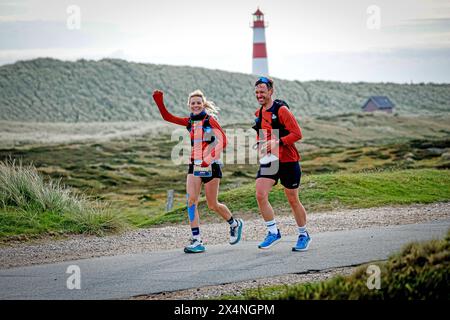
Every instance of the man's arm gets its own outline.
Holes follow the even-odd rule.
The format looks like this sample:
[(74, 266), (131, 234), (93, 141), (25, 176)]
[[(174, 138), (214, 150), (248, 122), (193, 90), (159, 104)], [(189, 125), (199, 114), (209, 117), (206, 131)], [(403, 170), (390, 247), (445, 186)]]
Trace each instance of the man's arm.
[(302, 139), (302, 134), (301, 129), (297, 121), (294, 116), (286, 106), (282, 106), (279, 110), (278, 114), (280, 121), (289, 132), (289, 134), (279, 139), (280, 145), (284, 145), (293, 144), (298, 141)]

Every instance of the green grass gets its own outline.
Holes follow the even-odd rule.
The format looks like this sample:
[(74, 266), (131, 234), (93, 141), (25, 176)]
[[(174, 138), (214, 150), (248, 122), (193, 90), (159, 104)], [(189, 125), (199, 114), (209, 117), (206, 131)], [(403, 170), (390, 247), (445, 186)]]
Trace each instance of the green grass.
[[(313, 175), (309, 175), (302, 178), (302, 185), (300, 189), (300, 199), (308, 211), (320, 211), (347, 208), (365, 208), (389, 205), (405, 205), (415, 203), (429, 203), (450, 200), (450, 171), (433, 169), (418, 169), (416, 170), (408, 170), (354, 173), (340, 173)], [(258, 208), (255, 196), (255, 188), (254, 183), (246, 186), (220, 193), (219, 200), (227, 205), (231, 211), (257, 216)], [(173, 211), (140, 222), (141, 227), (168, 222), (180, 222), (186, 219), (186, 207), (181, 207)], [(277, 209), (289, 207), (281, 186), (277, 185), (270, 194), (269, 199), (273, 206)], [(215, 219), (216, 214), (209, 211), (206, 207), (204, 198), (199, 202), (199, 210), (204, 218)]]
[[(395, 204), (427, 203), (450, 200), (450, 172), (446, 170), (423, 169), (419, 170), (409, 170), (356, 173), (338, 173), (304, 176), (300, 190), (300, 199), (307, 209), (315, 211), (342, 208), (372, 207)], [(227, 192), (219, 196), (220, 200), (226, 203), (233, 210), (257, 210), (254, 185), (246, 187)], [(279, 206), (287, 205), (283, 189), (279, 184), (274, 189), (269, 198), (272, 204)]]
[(443, 138), (441, 139), (415, 139), (409, 141), (378, 145), (355, 146), (344, 148), (340, 147), (322, 148), (303, 153), (302, 164), (305, 172), (310, 173), (323, 173), (343, 171), (352, 172), (357, 172), (369, 169), (409, 169), (432, 168), (446, 169), (450, 168), (450, 161), (445, 155), (446, 151), (450, 146), (450, 138)]
[(351, 276), (338, 276), (325, 281), (302, 284), (264, 287), (245, 291), (243, 295), (237, 296), (223, 295), (220, 299), (268, 300), (272, 299), (283, 300), (351, 300), (363, 299), (368, 300), (448, 300), (450, 296), (450, 289), (448, 285), (450, 281), (450, 231), (444, 240), (436, 240), (420, 243), (410, 243), (399, 253), (391, 256), (385, 263), (370, 263), (380, 268), (380, 288), (370, 290), (367, 286), (368, 279), (371, 274), (366, 272), (369, 265), (360, 266)]
[(61, 179), (65, 184), (81, 193), (91, 195), (100, 200), (109, 202), (114, 209), (122, 210), (130, 207), (156, 214), (164, 208), (167, 189), (176, 189), (176, 201), (181, 201), (185, 199), (184, 183), (185, 177), (184, 168), (176, 167), (170, 160), (171, 149), (175, 143), (170, 141), (170, 136), (165, 134), (160, 136), (147, 135), (129, 140), (118, 140), (105, 143), (86, 143), (68, 144), (53, 146), (30, 146), (22, 148), (0, 150), (0, 160), (10, 158), (19, 159), (26, 165), (32, 164), (37, 168), (38, 172), (55, 180)]
[(0, 161), (0, 238), (14, 237), (19, 235), (36, 236), (47, 234), (55, 234), (77, 233), (101, 235), (106, 233), (120, 231), (126, 226), (119, 216), (106, 209), (103, 204), (89, 200), (85, 195), (77, 194), (62, 185), (57, 181), (45, 181), (44, 177), (38, 173), (33, 166), (24, 166), (13, 161)]
[[(350, 208), (365, 208), (396, 204), (427, 203), (450, 200), (450, 172), (446, 170), (422, 169), (418, 170), (387, 171), (368, 173), (344, 173), (317, 175), (306, 178), (300, 197), (311, 210), (340, 208), (341, 207)], [(284, 201), (281, 197), (281, 190), (277, 194), (276, 201)]]
[[(171, 140), (170, 134), (165, 131), (157, 135), (153, 133), (99, 142), (84, 142), (56, 145), (26, 145), (18, 147), (0, 149), (0, 160), (9, 158), (20, 159), (25, 165), (34, 164), (40, 173), (55, 180), (61, 180), (64, 184), (79, 192), (110, 203), (112, 208), (119, 211), (133, 210), (146, 213), (146, 217), (160, 215), (165, 209), (167, 190), (174, 189), (174, 206), (179, 207), (185, 204), (185, 190), (186, 166), (173, 164), (170, 160), (172, 148), (177, 142)], [(360, 118), (356, 115), (337, 116), (326, 120), (302, 119), (301, 122), (313, 129), (304, 130), (305, 139), (298, 146), (302, 155), (302, 166), (305, 174), (330, 173), (344, 171), (356, 172), (367, 169), (380, 168), (407, 169), (432, 168), (450, 168), (450, 160), (429, 149), (444, 150), (450, 147), (450, 140), (448, 134), (440, 132), (441, 128), (448, 127), (448, 119), (444, 117), (439, 118), (415, 117), (398, 117), (382, 115), (363, 114)], [(223, 171), (223, 177), (220, 188), (221, 192), (227, 191), (253, 183), (257, 168), (256, 164), (226, 164)], [(389, 139), (379, 133), (376, 125), (380, 123), (389, 128)], [(6, 132), (24, 127), (11, 125), (5, 127)], [(330, 137), (340, 137), (337, 144), (329, 145)], [(85, 125), (72, 130), (83, 132), (87, 130)], [(422, 140), (411, 140), (407, 137), (417, 137)], [(342, 132), (351, 132), (347, 135), (336, 134)], [(432, 134), (433, 139), (423, 137)], [(316, 145), (310, 144), (319, 138)], [(391, 140), (404, 139), (393, 143)], [(35, 129), (42, 130), (42, 126)], [(54, 129), (53, 134), (59, 130)]]
[[(122, 159), (120, 164), (115, 165), (117, 170), (109, 170), (109, 165), (102, 165), (104, 179), (98, 178), (97, 183), (104, 185), (107, 179), (118, 183), (112, 187), (105, 187), (107, 192), (106, 196), (96, 195), (97, 201), (92, 200), (79, 191), (75, 192), (63, 186), (58, 180), (44, 179), (42, 174), (37, 173), (34, 167), (1, 162), (0, 171), (0, 238), (22, 235), (32, 236), (54, 233), (62, 234), (71, 233), (103, 234), (127, 228), (147, 227), (165, 224), (187, 222), (185, 199), (175, 202), (175, 209), (167, 214), (163, 210), (165, 191), (154, 192), (161, 183), (160, 179), (142, 180), (128, 174), (130, 170), (140, 172), (150, 172), (151, 168), (145, 169), (145, 162), (141, 163), (142, 170), (134, 166), (125, 166), (126, 159)], [(415, 203), (427, 203), (450, 200), (450, 174), (449, 170), (427, 169), (411, 169), (362, 172), (347, 172), (304, 175), (300, 189), (300, 199), (309, 212), (313, 212), (345, 208), (364, 208), (388, 205), (403, 205)], [(224, 203), (234, 212), (250, 218), (259, 216), (255, 195), (254, 179), (250, 177), (243, 186), (226, 189), (220, 193), (219, 200)], [(289, 208), (281, 186), (277, 185), (270, 194), (270, 200), (275, 209), (281, 211)], [(215, 222), (220, 220), (217, 214), (209, 211), (205, 204), (205, 200), (201, 199), (199, 206), (203, 222)], [(81, 165), (69, 162), (62, 171), (72, 171), (71, 176), (82, 171)], [(241, 167), (224, 175), (223, 184), (233, 180), (233, 172), (246, 172)], [(121, 198), (121, 207), (112, 205), (107, 209), (103, 207), (114, 198)], [(141, 206), (123, 207), (127, 203), (135, 203), (140, 200)], [(174, 181), (184, 179), (184, 173), (177, 173)], [(361, 150), (350, 150), (351, 155), (364, 154)], [(175, 191), (184, 198), (184, 182), (181, 189)], [(98, 172), (92, 168), (92, 177)], [(84, 175), (91, 169), (86, 167)], [(160, 170), (169, 170), (164, 167)], [(120, 194), (115, 193), (120, 189)]]
[(124, 223), (117, 218), (119, 217), (111, 212), (105, 212), (94, 210), (88, 210), (80, 214), (72, 214), (68, 212), (62, 214), (51, 211), (38, 212), (34, 211), (27, 211), (9, 208), (2, 208), (0, 211), (0, 239), (3, 240), (25, 240), (46, 235), (47, 236), (74, 234), (82, 234), (103, 236), (104, 235), (117, 232), (125, 228)]

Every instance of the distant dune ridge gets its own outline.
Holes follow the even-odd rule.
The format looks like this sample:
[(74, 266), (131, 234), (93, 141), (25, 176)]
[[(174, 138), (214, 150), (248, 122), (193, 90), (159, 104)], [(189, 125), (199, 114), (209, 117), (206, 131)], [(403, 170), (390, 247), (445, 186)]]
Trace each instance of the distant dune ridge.
[[(159, 65), (127, 62), (123, 60), (105, 59), (98, 61), (79, 60), (75, 62), (68, 62), (47, 58), (39, 58), (0, 67), (0, 120), (12, 121), (55, 122), (111, 122), (161, 120), (158, 110), (150, 100), (151, 92), (155, 89), (162, 89), (166, 94), (167, 107), (177, 115), (188, 115), (186, 101), (188, 93), (199, 88), (221, 108), (220, 120), (228, 123), (253, 121), (253, 113), (257, 106), (253, 93), (253, 84), (256, 78), (252, 75), (193, 67)], [(277, 96), (289, 102), (295, 115), (302, 116), (336, 115), (361, 111), (361, 107), (369, 96), (378, 95), (388, 96), (396, 105), (395, 112), (404, 115), (422, 115), (445, 114), (450, 112), (450, 84), (405, 84), (383, 83), (347, 83), (324, 81), (312, 81), (304, 82), (275, 79)]]

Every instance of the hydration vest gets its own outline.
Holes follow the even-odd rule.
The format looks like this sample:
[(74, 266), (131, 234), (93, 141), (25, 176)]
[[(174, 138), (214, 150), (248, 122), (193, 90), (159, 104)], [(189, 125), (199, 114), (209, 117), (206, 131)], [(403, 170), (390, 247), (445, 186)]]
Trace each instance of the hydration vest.
[[(271, 124), (272, 129), (278, 129), (279, 131), (279, 138), (283, 137), (289, 134), (289, 131), (280, 123), (278, 115), (279, 110), (282, 106), (286, 106), (289, 110), (290, 109), (288, 105), (285, 101), (277, 99), (273, 101), (272, 107), (268, 109), (272, 109)], [(259, 113), (259, 117), (255, 119), (255, 124), (252, 128), (259, 134), (259, 130), (262, 129), (262, 122), (263, 106), (261, 106)]]
[[(205, 142), (209, 144), (213, 143), (215, 141), (215, 137), (209, 121), (210, 117), (208, 114), (201, 120), (193, 120), (191, 116), (189, 119), (188, 125), (186, 127), (190, 134), (192, 134), (193, 128), (194, 126), (191, 124), (195, 121), (202, 121), (202, 127), (203, 133), (202, 138), (202, 142)], [(194, 144), (194, 141), (191, 137), (191, 146), (195, 145)]]

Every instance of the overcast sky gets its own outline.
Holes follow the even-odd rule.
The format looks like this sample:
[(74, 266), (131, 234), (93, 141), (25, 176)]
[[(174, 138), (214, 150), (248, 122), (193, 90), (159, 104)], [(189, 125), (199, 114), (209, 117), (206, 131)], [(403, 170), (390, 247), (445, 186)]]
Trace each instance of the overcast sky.
[[(252, 20), (252, 14), (259, 6), (268, 24), (266, 35), (270, 75), (275, 77), (302, 80), (324, 80), (386, 82), (450, 82), (450, 0), (257, 0), (158, 0), (0, 0), (0, 64), (39, 57), (52, 57), (67, 60), (113, 57), (132, 61), (176, 65), (187, 65), (247, 73), (251, 73), (252, 57), (252, 30), (249, 26)], [(71, 11), (71, 4), (80, 10), (79, 21), (75, 11)]]

